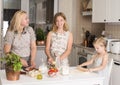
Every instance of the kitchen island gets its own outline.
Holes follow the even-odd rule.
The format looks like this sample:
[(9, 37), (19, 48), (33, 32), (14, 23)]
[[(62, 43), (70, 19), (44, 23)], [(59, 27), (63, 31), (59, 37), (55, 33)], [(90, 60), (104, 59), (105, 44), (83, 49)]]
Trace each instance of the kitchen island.
[(27, 75), (20, 75), (20, 79), (16, 81), (10, 81), (6, 80), (5, 70), (4, 72), (4, 70), (0, 70), (0, 85), (94, 85), (96, 84), (103, 85), (103, 83), (104, 77), (101, 76), (95, 73), (87, 72), (82, 72), (76, 69), (76, 67), (70, 67), (70, 73), (71, 74), (67, 75), (64, 76), (60, 74), (56, 74), (58, 75), (54, 77), (49, 77), (46, 72), (46, 74), (43, 74), (43, 78), (42, 80), (38, 80), (35, 78), (33, 78)]

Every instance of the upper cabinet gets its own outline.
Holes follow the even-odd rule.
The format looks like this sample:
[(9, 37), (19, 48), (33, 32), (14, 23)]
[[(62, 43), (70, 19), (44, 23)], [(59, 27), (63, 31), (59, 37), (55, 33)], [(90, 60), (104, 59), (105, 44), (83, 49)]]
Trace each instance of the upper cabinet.
[(93, 1), (92, 14), (92, 22), (95, 23), (99, 23), (114, 22), (120, 22), (120, 10), (119, 12), (120, 7), (119, 2), (120, 4), (120, 0), (93, 0), (92, 3)]

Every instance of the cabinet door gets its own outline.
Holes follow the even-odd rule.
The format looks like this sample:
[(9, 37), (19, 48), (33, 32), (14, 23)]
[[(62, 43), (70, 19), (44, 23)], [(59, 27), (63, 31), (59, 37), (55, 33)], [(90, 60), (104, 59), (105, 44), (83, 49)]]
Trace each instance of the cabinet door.
[(108, 11), (107, 13), (108, 17), (107, 15), (108, 19), (107, 17), (108, 20), (106, 21), (111, 22), (120, 22), (120, 10), (119, 12), (120, 7), (119, 2), (120, 4), (120, 0), (108, 0), (107, 7), (107, 11)]
[(70, 66), (74, 66), (78, 65), (78, 61), (77, 56), (78, 58), (77, 51), (78, 53), (78, 48), (73, 46), (73, 47), (69, 56), (69, 58), (68, 56)]
[(120, 10), (119, 12), (120, 7), (119, 2), (120, 4), (120, 0), (93, 0), (93, 9), (92, 16), (93, 14), (92, 18), (92, 22), (94, 23), (103, 22), (120, 22)]
[(120, 85), (120, 65), (118, 65), (114, 64), (112, 69), (111, 78), (110, 85)]
[[(93, 56), (93, 55), (88, 53), (87, 56), (87, 61), (89, 61)], [(90, 68), (93, 66), (91, 65), (86, 66), (89, 68)]]
[(92, 18), (92, 22), (94, 23), (95, 22), (96, 23), (101, 22), (105, 22), (106, 20), (106, 1), (108, 0), (93, 0), (93, 5), (92, 9), (93, 7)]

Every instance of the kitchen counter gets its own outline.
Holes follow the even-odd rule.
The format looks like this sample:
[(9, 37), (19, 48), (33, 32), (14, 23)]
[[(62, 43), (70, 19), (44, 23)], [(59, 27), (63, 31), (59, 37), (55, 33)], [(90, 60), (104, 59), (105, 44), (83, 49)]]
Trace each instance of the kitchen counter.
[(86, 52), (86, 53), (91, 54), (95, 54), (95, 49), (94, 48), (86, 47), (80, 44), (73, 44), (73, 48), (75, 46), (76, 47), (84, 49)]
[(70, 67), (70, 74), (68, 75), (62, 76), (64, 75), (58, 74), (58, 75), (54, 77), (50, 77), (46, 74), (43, 75), (43, 79), (42, 80), (38, 80), (35, 78), (30, 77), (26, 75), (20, 75), (20, 79), (16, 81), (10, 81), (6, 80), (5, 70), (4, 72), (4, 70), (0, 70), (0, 85), (76, 85), (74, 84), (78, 85), (76, 84), (87, 85), (94, 85), (96, 84), (103, 85), (103, 83), (104, 77), (101, 76), (95, 73), (89, 72), (82, 72), (78, 70), (74, 67)]

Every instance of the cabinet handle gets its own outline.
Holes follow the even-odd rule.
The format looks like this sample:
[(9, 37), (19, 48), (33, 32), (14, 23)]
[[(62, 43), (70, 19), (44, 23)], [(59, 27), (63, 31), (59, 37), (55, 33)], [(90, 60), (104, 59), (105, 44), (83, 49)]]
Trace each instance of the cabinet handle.
[(120, 63), (114, 62), (114, 64), (120, 66)]
[(103, 20), (106, 21), (106, 19)]

